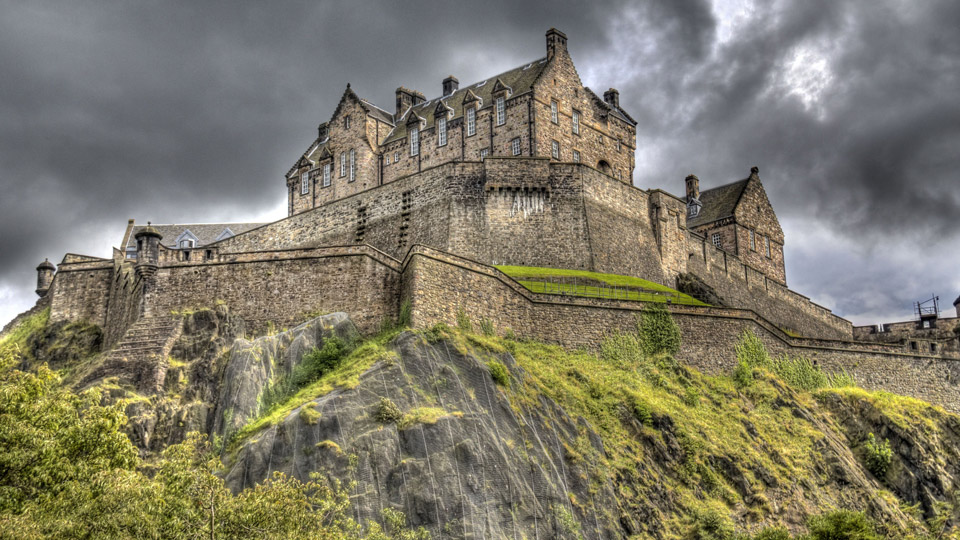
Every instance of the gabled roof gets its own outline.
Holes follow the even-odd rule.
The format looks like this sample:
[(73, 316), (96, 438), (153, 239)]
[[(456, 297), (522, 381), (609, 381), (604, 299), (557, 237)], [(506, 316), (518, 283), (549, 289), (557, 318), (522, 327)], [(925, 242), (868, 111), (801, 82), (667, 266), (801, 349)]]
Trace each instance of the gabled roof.
[(746, 178), (732, 183), (701, 191), (699, 199), (702, 205), (702, 209), (696, 217), (688, 218), (687, 223), (688, 227), (695, 227), (733, 216), (737, 205), (750, 179)]
[[(170, 224), (162, 225), (152, 224), (151, 226), (162, 235), (161, 244), (169, 248), (176, 248), (176, 240), (188, 231), (196, 239), (198, 247), (213, 243), (229, 236), (223, 236), (224, 231), (229, 228), (230, 236), (242, 233), (254, 228), (264, 225), (264, 223), (225, 223), (223, 224)], [(136, 243), (135, 234), (148, 226), (146, 224), (134, 226), (127, 244), (126, 249), (136, 249)]]
[[(450, 95), (440, 98), (435, 98), (412, 107), (404, 112), (402, 119), (406, 119), (411, 112), (427, 120), (427, 126), (433, 126), (434, 111), (437, 106), (437, 101), (442, 100), (445, 106), (453, 111), (453, 119), (463, 115), (464, 101), (468, 92), (472, 92), (481, 102), (484, 107), (491, 106), (494, 87), (498, 80), (502, 85), (511, 88), (511, 95), (519, 95), (531, 90), (535, 82), (546, 66), (547, 58), (541, 58), (473, 84), (461, 86), (457, 91)], [(398, 121), (396, 127), (387, 137), (382, 144), (386, 144), (407, 137), (406, 122)]]
[(363, 108), (369, 115), (391, 126), (396, 125), (392, 114), (368, 101), (368, 100), (360, 98), (360, 101)]
[(583, 87), (593, 99), (598, 106), (611, 112), (616, 116), (633, 126), (636, 126), (637, 122), (618, 106), (612, 105), (601, 98), (588, 87)]

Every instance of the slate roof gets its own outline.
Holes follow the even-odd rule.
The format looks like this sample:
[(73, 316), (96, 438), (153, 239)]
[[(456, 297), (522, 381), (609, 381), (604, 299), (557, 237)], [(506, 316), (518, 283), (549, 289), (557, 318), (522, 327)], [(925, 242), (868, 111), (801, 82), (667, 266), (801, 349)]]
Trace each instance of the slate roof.
[(510, 96), (518, 95), (531, 90), (534, 83), (546, 66), (548, 60), (544, 57), (473, 84), (461, 86), (458, 90), (449, 96), (441, 98), (435, 98), (410, 108), (397, 123), (396, 127), (387, 137), (382, 144), (386, 144), (406, 137), (407, 133), (405, 121), (411, 112), (426, 120), (428, 127), (432, 127), (434, 112), (440, 100), (448, 107), (453, 110), (452, 118), (462, 117), (463, 113), (463, 106), (464, 96), (471, 90), (482, 102), (481, 108), (486, 108), (493, 105), (492, 91), (498, 79), (506, 86), (511, 88)]
[[(174, 248), (177, 238), (185, 231), (189, 230), (197, 239), (197, 248), (215, 242), (218, 236), (227, 228), (235, 235), (266, 224), (264, 223), (222, 223), (220, 224), (167, 224), (163, 225), (151, 224), (162, 235), (161, 244), (169, 248)], [(132, 230), (126, 247), (131, 250), (136, 248), (135, 234), (148, 226), (146, 225), (135, 225)]]
[(688, 227), (695, 227), (733, 216), (738, 202), (750, 178), (702, 191), (699, 198), (702, 208), (698, 216), (687, 219)]

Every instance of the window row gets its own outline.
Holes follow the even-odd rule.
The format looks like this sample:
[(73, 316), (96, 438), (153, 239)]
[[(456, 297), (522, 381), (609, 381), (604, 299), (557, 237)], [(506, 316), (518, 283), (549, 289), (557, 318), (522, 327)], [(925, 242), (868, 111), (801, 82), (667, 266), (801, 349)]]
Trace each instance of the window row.
[[(339, 159), (340, 163), (340, 177), (345, 177), (349, 172), (349, 182), (356, 181), (356, 154), (354, 148), (348, 152), (341, 152)], [(325, 163), (322, 168), (322, 187), (329, 187), (331, 183), (332, 169), (333, 163)], [(309, 193), (310, 187), (310, 171), (304, 171), (300, 176), (300, 191), (301, 195), (305, 195)]]
[[(757, 244), (757, 234), (753, 229), (749, 229), (749, 239), (750, 249), (753, 251), (758, 251)], [(763, 243), (763, 249), (764, 253), (767, 258), (772, 258), (771, 243), (769, 237), (762, 237)]]

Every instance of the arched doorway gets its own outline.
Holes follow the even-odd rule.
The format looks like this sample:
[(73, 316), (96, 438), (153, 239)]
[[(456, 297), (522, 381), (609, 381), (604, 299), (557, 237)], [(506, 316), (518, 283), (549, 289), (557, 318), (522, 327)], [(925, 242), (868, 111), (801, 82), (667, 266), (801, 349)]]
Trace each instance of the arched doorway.
[(598, 163), (597, 168), (603, 173), (608, 175), (612, 175), (612, 169), (610, 165), (607, 161), (601, 159)]

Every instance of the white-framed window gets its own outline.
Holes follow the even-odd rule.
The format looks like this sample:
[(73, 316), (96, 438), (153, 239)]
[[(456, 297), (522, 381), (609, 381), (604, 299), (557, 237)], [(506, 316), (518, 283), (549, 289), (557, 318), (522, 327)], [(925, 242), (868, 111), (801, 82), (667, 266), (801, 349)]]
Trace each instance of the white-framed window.
[(496, 123), (498, 126), (505, 124), (505, 98), (501, 96), (501, 97), (496, 98)]
[(341, 178), (345, 176), (346, 176), (346, 156), (345, 152), (341, 152), (340, 157), (340, 170), (339, 175)]
[(577, 163), (581, 162), (581, 156), (579, 151), (574, 149), (573, 154), (573, 161)]
[(399, 151), (395, 151), (394, 156), (394, 163), (397, 163), (399, 160)]
[(417, 127), (413, 127), (410, 132), (410, 155), (414, 156), (419, 154), (419, 130)]
[(574, 134), (580, 134), (580, 114), (578, 110), (573, 110), (572, 115), (572, 130)]
[(753, 230), (749, 230), (750, 249), (754, 251), (756, 251), (756, 238), (755, 231)]
[(722, 248), (722, 239), (720, 234), (715, 232), (712, 236), (712, 241), (714, 245), (718, 248)]
[(323, 178), (322, 183), (323, 187), (329, 187), (331, 182), (331, 165), (332, 164), (328, 163), (324, 165), (323, 174)]
[(516, 138), (511, 141), (511, 143), (512, 155), (517, 156), (521, 154), (520, 138)]
[(765, 237), (764, 240), (765, 249), (765, 253), (767, 258), (771, 258), (771, 250), (770, 239), (767, 237)]
[(551, 120), (554, 124), (558, 124), (559, 120), (558, 115), (558, 104), (555, 100), (551, 100)]
[(555, 140), (553, 140), (551, 144), (552, 152), (552, 158), (557, 159), (559, 159), (560, 151), (559, 142)]
[(466, 117), (467, 115), (467, 135), (470, 136), (475, 135), (476, 131), (476, 110), (473, 106), (467, 109)]
[(489, 153), (489, 148), (484, 148), (480, 150), (480, 157), (481, 161), (487, 157)]
[(351, 119), (350, 115), (346, 115), (344, 119), (344, 128), (346, 129), (350, 129), (351, 125)]
[(301, 195), (309, 193), (309, 173), (304, 171), (301, 175)]
[(446, 117), (442, 116), (437, 118), (436, 127), (437, 130), (438, 146), (445, 146), (447, 143), (447, 121)]
[(355, 150), (351, 149), (349, 154), (350, 156), (350, 164), (349, 173), (350, 171), (349, 179), (350, 183), (356, 179), (356, 171)]
[(195, 240), (191, 239), (182, 239), (179, 243), (179, 247), (182, 248), (191, 248), (195, 247)]

